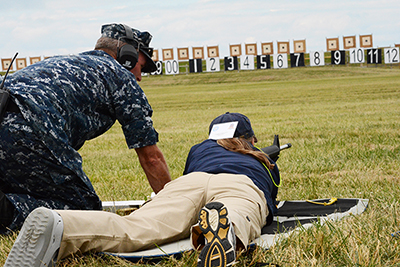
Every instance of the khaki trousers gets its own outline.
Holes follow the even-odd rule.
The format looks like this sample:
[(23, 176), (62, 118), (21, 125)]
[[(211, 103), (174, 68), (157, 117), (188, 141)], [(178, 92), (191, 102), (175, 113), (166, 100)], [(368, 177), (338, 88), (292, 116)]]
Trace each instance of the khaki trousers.
[(57, 210), (64, 222), (64, 230), (58, 260), (74, 253), (84, 253), (89, 251), (104, 252), (130, 252), (149, 248), (189, 237), (191, 228), (198, 220), (198, 213), (205, 204), (215, 201), (221, 202), (228, 208), (228, 215), (233, 223), (236, 236), (246, 248), (250, 241), (259, 236), (265, 223), (268, 212), (266, 201), (264, 195), (246, 175), (221, 174), (214, 175), (200, 172), (196, 172), (177, 178), (169, 183), (149, 202), (129, 215), (121, 216), (110, 212), (94, 211)]

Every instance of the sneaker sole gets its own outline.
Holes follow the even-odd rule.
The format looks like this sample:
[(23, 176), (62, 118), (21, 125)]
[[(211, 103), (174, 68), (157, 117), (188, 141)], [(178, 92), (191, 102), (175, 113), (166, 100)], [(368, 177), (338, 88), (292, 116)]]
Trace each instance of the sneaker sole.
[[(18, 266), (25, 267), (30, 267), (55, 266), (56, 259), (62, 234), (63, 225), (60, 215), (57, 219), (56, 216), (51, 210), (45, 208), (37, 208), (27, 217), (19, 234), (11, 250), (4, 266), (5, 267), (13, 267)], [(58, 230), (59, 232), (61, 226), (61, 234), (57, 234)]]
[[(203, 234), (207, 241), (207, 243), (200, 253), (197, 266), (199, 267), (232, 266), (235, 261), (235, 250), (227, 239), (228, 232), (231, 226), (229, 223), (227, 208), (221, 203), (217, 202), (212, 202), (207, 204), (199, 213), (199, 226)], [(218, 215), (218, 221), (214, 220), (210, 221), (210, 216), (214, 209)]]

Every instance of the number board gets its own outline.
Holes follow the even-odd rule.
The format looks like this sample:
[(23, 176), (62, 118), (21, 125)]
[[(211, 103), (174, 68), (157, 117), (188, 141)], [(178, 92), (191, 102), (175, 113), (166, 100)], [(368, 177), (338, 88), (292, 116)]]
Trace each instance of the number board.
[(270, 55), (269, 54), (267, 55), (258, 55), (257, 58), (257, 69), (270, 69), (271, 67)]
[(334, 65), (344, 65), (345, 63), (345, 51), (343, 50), (334, 50), (336, 51), (331, 51), (331, 64)]
[(238, 69), (238, 58), (235, 56), (229, 56), (224, 58), (225, 71), (239, 70)]
[(165, 61), (165, 74), (168, 75), (172, 75), (179, 74), (179, 64), (177, 60), (169, 60)]
[(155, 61), (155, 65), (156, 63), (157, 70), (149, 74), (154, 75), (162, 75), (163, 73), (163, 66), (162, 61)]
[(202, 72), (202, 60), (200, 59), (189, 59), (189, 69), (190, 73), (198, 73)]
[(288, 68), (288, 63), (287, 54), (274, 54), (273, 57), (273, 66), (275, 69)]
[(350, 49), (349, 51), (350, 61), (351, 64), (358, 63), (364, 63), (365, 61), (365, 53), (363, 48), (358, 48), (354, 49)]
[(367, 49), (367, 64), (382, 64), (382, 49)]
[(325, 64), (325, 56), (324, 51), (320, 50), (322, 51), (314, 51), (310, 52), (310, 66), (324, 66)]
[(211, 57), (206, 59), (206, 68), (207, 72), (219, 72), (220, 70), (220, 64), (219, 57)]
[(384, 49), (384, 56), (385, 62), (386, 64), (399, 63), (399, 47), (394, 47), (396, 48), (388, 48)]
[(291, 53), (290, 56), (291, 63), (291, 67), (301, 67), (305, 66), (304, 55), (304, 53)]
[(252, 55), (242, 55), (240, 58), (240, 69), (243, 70), (254, 70), (254, 56)]

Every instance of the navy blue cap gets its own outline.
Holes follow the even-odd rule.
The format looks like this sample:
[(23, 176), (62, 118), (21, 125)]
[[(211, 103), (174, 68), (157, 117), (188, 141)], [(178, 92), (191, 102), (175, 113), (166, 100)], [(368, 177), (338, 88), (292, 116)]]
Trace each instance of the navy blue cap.
[(212, 121), (209, 127), (209, 133), (211, 132), (213, 125), (223, 123), (229, 122), (238, 121), (238, 124), (236, 130), (234, 134), (234, 137), (243, 137), (246, 139), (248, 139), (254, 136), (255, 138), (254, 132), (251, 126), (250, 120), (245, 115), (238, 113), (232, 113), (226, 112), (226, 113), (219, 116)]

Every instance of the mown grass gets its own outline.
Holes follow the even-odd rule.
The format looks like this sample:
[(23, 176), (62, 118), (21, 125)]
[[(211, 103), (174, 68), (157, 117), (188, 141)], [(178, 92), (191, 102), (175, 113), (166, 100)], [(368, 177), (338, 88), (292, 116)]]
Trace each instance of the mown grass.
[[(283, 183), (278, 195), (279, 200), (326, 198), (332, 197), (355, 198), (368, 198), (370, 202), (366, 212), (359, 216), (350, 217), (338, 222), (330, 222), (292, 235), (266, 252), (259, 249), (241, 254), (238, 266), (254, 266), (261, 262), (275, 263), (281, 266), (400, 266), (399, 240), (389, 236), (392, 232), (400, 230), (399, 184), (400, 158), (400, 69), (396, 67), (391, 68), (357, 67), (343, 66), (337, 67), (327, 67), (192, 74), (186, 75), (145, 77), (141, 83), (154, 110), (154, 124), (160, 135), (159, 146), (165, 155), (173, 179), (181, 175), (187, 154), (191, 146), (207, 138), (208, 126), (213, 118), (227, 111), (244, 113), (250, 118), (261, 147), (270, 145), (274, 134), (279, 134), (281, 144), (290, 142), (294, 147), (283, 152), (278, 162), (281, 172)], [(127, 149), (120, 127), (118, 123), (103, 136), (87, 142), (80, 152), (84, 160), (84, 168), (102, 200), (146, 199), (151, 191), (134, 152)], [(117, 258), (93, 255), (67, 259), (59, 264), (63, 266), (133, 266), (128, 262)], [(161, 262), (158, 266), (195, 266), (197, 253), (187, 253), (180, 260), (172, 259)], [(0, 264), (4, 263), (7, 254), (16, 236), (0, 237)]]

